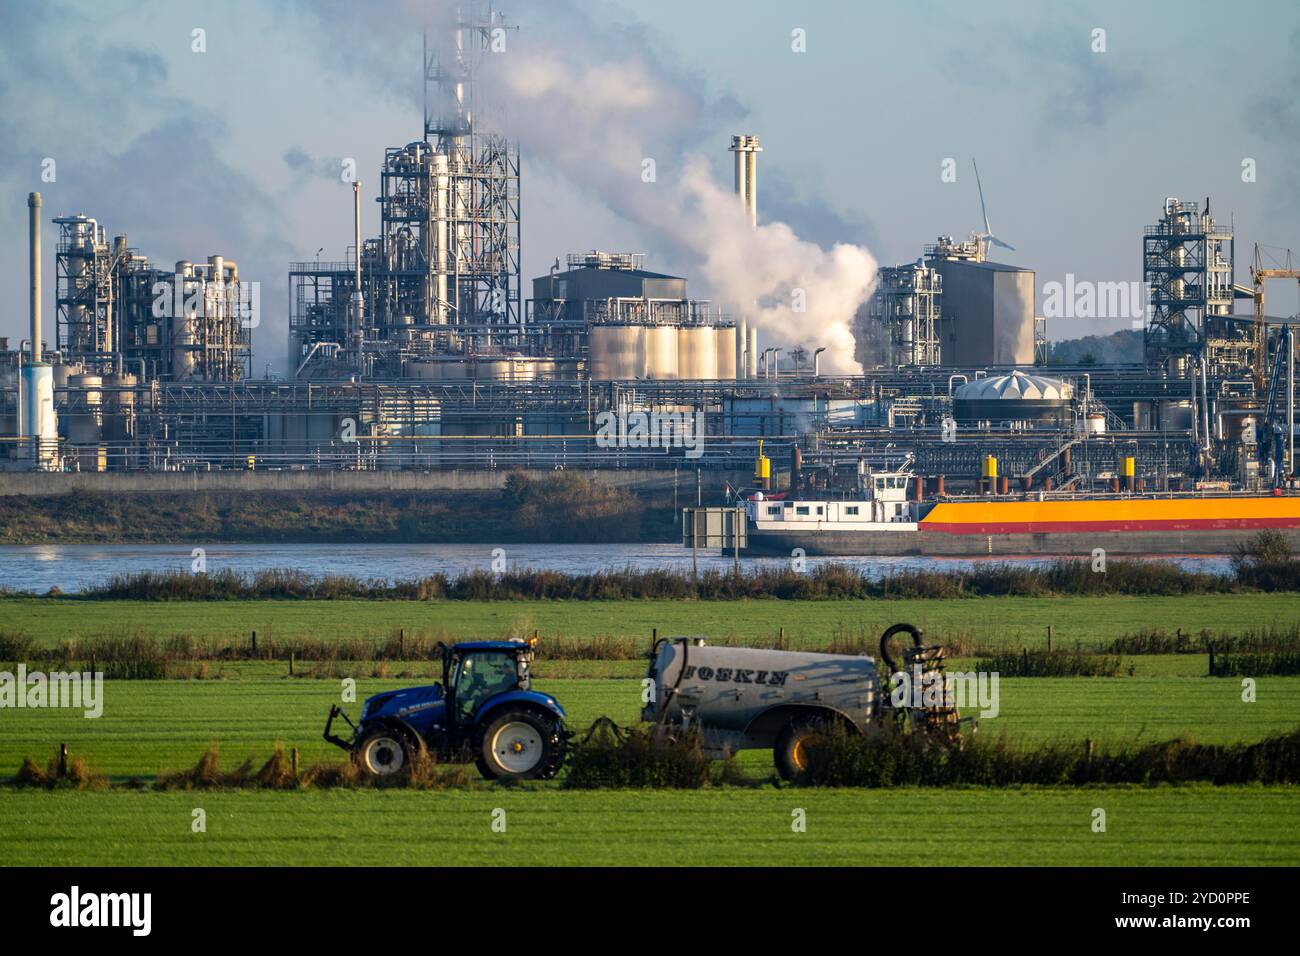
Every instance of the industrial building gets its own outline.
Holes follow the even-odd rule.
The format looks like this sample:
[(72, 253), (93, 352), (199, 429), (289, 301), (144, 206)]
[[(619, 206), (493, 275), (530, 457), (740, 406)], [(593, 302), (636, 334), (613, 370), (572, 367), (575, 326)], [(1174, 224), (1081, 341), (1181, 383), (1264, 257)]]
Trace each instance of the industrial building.
[(864, 365), (986, 367), (1042, 364), (1046, 351), (1046, 325), (1036, 314), (1036, 282), (1033, 270), (987, 260), (985, 245), (978, 235), (962, 242), (945, 235), (925, 247), (923, 257), (914, 263), (883, 268), (866, 309), (860, 312), (854, 330), (861, 344), (858, 358)]
[(178, 261), (173, 268), (157, 266), (129, 244), (127, 235), (117, 235), (109, 243), (105, 226), (83, 214), (54, 218), (59, 230), (56, 252), (56, 350), (60, 360), (55, 375), (62, 386), (70, 374), (122, 374), (124, 368), (141, 381), (237, 381), (248, 377), (251, 358), (250, 331), (260, 304), (252, 290), (241, 283), (235, 259), (213, 254), (204, 262)]
[[(287, 380), (252, 380), (249, 332), (258, 306), (255, 285), (226, 253), (160, 266), (85, 213), (42, 220), (39, 195), (30, 198), (32, 335), (15, 349), (0, 340), (0, 467), (11, 469), (126, 471), (640, 468), (745, 469), (761, 440), (778, 467), (799, 457), (806, 480), (830, 489), (871, 469), (905, 467), (945, 488), (980, 487), (985, 461), (995, 457), (1011, 491), (1107, 488), (1130, 460), (1136, 488), (1279, 484), (1294, 471), (1294, 355), (1286, 322), (1263, 312), (1266, 280), (1300, 278), (1290, 261), (1267, 263), (1257, 249), (1249, 286), (1235, 282), (1235, 238), (1201, 205), (1167, 198), (1142, 237), (1141, 270), (1150, 291), (1145, 354), (1128, 365), (1044, 368), (1046, 338), (1033, 270), (989, 260), (990, 229), (961, 241), (942, 235), (913, 262), (885, 268), (853, 325), (862, 374), (821, 376), (815, 359), (762, 342), (742, 303), (725, 310), (688, 292), (688, 278), (652, 270), (641, 254), (594, 249), (568, 254), (526, 289), (520, 279), (520, 155), (502, 132), (484, 128), (472, 110), (473, 81), (499, 14), (468, 15), (423, 57), (426, 104), (422, 138), (388, 150), (369, 193), (380, 206), (379, 235), (360, 235), (364, 182), (352, 183), (353, 233), (341, 258), (288, 264), (291, 365)], [(596, 415), (609, 410), (701, 414), (707, 436), (700, 456), (689, 461), (671, 449), (609, 449), (595, 443)], [(731, 135), (736, 196), (756, 229), (758, 136)], [(41, 339), (41, 225), (55, 225), (56, 332), (51, 349)]]

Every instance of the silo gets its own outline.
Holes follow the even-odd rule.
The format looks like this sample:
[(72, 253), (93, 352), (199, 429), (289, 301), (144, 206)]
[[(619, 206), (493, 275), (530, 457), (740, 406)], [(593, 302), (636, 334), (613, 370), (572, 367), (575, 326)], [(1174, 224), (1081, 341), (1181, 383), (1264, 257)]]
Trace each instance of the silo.
[(720, 380), (734, 380), (737, 376), (737, 329), (733, 326), (716, 328), (716, 378)]
[(749, 331), (748, 324), (745, 320), (741, 320), (736, 328), (735, 349), (735, 358), (736, 380), (745, 380), (748, 376), (748, 355)]
[(40, 470), (48, 470), (56, 466), (58, 437), (56, 416), (54, 405), (53, 370), (49, 364), (42, 362), (32, 362), (22, 368), (24, 396), (24, 436), (34, 439), (35, 451), (35, 467)]
[[(194, 349), (198, 342), (197, 318), (185, 305), (196, 281), (177, 271), (173, 277), (176, 300), (179, 306), (171, 320), (172, 335), (170, 344), (172, 348), (171, 369), (172, 381), (186, 381), (192, 379), (197, 362)], [(194, 271), (192, 266), (190, 272)]]
[(712, 326), (689, 326), (677, 329), (677, 377), (686, 380), (715, 380), (718, 376), (717, 332)]
[(656, 380), (670, 380), (678, 378), (678, 368), (679, 354), (678, 350), (679, 330), (676, 326), (665, 325), (646, 327), (644, 331), (645, 339), (645, 367), (643, 377)]
[(589, 335), (589, 375), (594, 380), (630, 380), (642, 377), (645, 364), (645, 328), (641, 326), (619, 325), (596, 325), (591, 328)]
[(475, 364), (473, 372), (474, 380), (482, 382), (511, 382), (513, 369), (511, 360), (507, 358), (494, 358), (492, 359), (479, 359)]
[(103, 418), (103, 380), (101, 376), (92, 374), (79, 374), (69, 377), (68, 418), (67, 440), (70, 447), (70, 457), (77, 459), (79, 471), (103, 471), (103, 455), (101, 446)]
[(129, 373), (118, 373), (107, 376), (104, 381), (107, 390), (104, 397), (103, 434), (105, 442), (112, 446), (110, 454), (116, 467), (133, 467), (136, 463), (134, 456), (134, 439), (136, 428), (135, 390), (138, 384), (136, 375)]

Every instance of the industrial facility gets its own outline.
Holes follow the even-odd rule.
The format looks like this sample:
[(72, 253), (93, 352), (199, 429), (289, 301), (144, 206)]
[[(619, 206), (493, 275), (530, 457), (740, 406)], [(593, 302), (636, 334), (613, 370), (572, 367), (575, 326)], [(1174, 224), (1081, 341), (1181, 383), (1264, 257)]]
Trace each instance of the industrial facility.
[[(1266, 279), (1300, 279), (1289, 258), (1274, 267), (1256, 251), (1249, 282), (1238, 282), (1233, 230), (1210, 216), (1210, 204), (1158, 198), (1134, 259), (1147, 289), (1144, 354), (1128, 365), (1047, 368), (1047, 333), (1033, 269), (991, 260), (991, 246), (1009, 248), (986, 229), (963, 241), (943, 234), (913, 262), (884, 268), (852, 323), (861, 375), (822, 375), (817, 355), (765, 343), (743, 307), (690, 297), (687, 277), (658, 273), (639, 252), (548, 250), (556, 264), (525, 287), (520, 268), (520, 156), (507, 131), (486, 129), (472, 110), (474, 79), (499, 13), (466, 17), (423, 55), (426, 108), (421, 139), (387, 149), (373, 185), (352, 183), (353, 230), (341, 259), (288, 262), (290, 367), (282, 379), (253, 379), (250, 331), (261, 307), (257, 287), (281, 278), (242, 276), (231, 249), (161, 266), (85, 212), (63, 210), (46, 220), (39, 194), (31, 195), (31, 333), (24, 343), (0, 342), (0, 469), (53, 471), (132, 471), (639, 468), (743, 469), (751, 467), (761, 438), (767, 455), (817, 489), (842, 487), (874, 469), (904, 469), (941, 494), (988, 488), (987, 460), (1000, 463), (993, 493), (1073, 493), (1124, 486), (1129, 492), (1276, 487), (1294, 472), (1294, 352), (1288, 320), (1264, 313)], [(608, 409), (700, 413), (707, 429), (702, 453), (688, 462), (674, 448), (607, 449), (595, 442), (595, 416)], [(758, 136), (731, 135), (737, 201), (758, 228)], [(57, 306), (50, 341), (41, 302), (42, 267), (52, 264)], [(379, 235), (361, 236), (361, 203), (369, 196), (380, 205)], [(47, 223), (57, 229), (52, 257), (40, 245)]]

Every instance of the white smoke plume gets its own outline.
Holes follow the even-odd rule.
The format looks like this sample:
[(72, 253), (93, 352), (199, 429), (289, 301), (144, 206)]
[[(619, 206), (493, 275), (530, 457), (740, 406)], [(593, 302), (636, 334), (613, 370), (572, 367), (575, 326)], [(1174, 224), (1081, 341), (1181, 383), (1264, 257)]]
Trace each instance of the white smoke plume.
[[(745, 111), (732, 96), (710, 94), (708, 80), (664, 59), (641, 29), (616, 22), (616, 13), (584, 0), (516, 0), (502, 51), (476, 54), (472, 98), (477, 128), (489, 127), (519, 142), (524, 171), (540, 167), (572, 184), (580, 196), (603, 205), (624, 221), (640, 226), (644, 242), (681, 266), (698, 296), (701, 283), (707, 296), (760, 329), (761, 347), (826, 347), (820, 366), (827, 373), (854, 373), (862, 367), (854, 355), (853, 316), (875, 282), (876, 262), (865, 247), (841, 243), (828, 249), (802, 238), (784, 222), (763, 222), (763, 153), (759, 161), (759, 228), (752, 230), (731, 185), (729, 155), (724, 185), (710, 174), (711, 162), (724, 155), (732, 133), (765, 134), (739, 121)], [(360, 70), (370, 82), (386, 76), (389, 93), (411, 89), (408, 71), (394, 66), (392, 29), (410, 35), (413, 20), (427, 27), (430, 43), (450, 58), (451, 23), (466, 0), (379, 0), (366, 6), (363, 31), (349, 20), (356, 12), (345, 0), (316, 0), (296, 6), (299, 13), (318, 18), (321, 29), (307, 33), (331, 44), (331, 63)], [(654, 160), (654, 182), (643, 181), (644, 160)]]
[[(700, 130), (707, 105), (651, 57), (642, 43), (623, 36), (593, 63), (590, 46), (575, 57), (573, 33), (566, 48), (552, 48), (521, 35), (507, 56), (489, 59), (478, 80), (490, 87), (493, 99), (511, 103), (508, 135), (517, 139), (529, 164), (541, 163), (595, 195), (617, 215), (653, 230), (657, 239), (674, 247), (675, 258), (699, 265), (700, 277), (715, 299), (736, 310), (760, 330), (761, 346), (826, 348), (820, 367), (827, 373), (851, 374), (860, 371), (850, 324), (857, 308), (868, 296), (876, 275), (876, 262), (865, 247), (841, 243), (828, 250), (801, 238), (784, 222), (764, 222), (752, 230), (739, 199), (711, 175), (709, 161), (688, 145)], [(727, 129), (711, 131), (720, 153), (730, 141)], [(645, 182), (646, 160), (654, 160), (654, 180)], [(762, 218), (761, 158), (758, 201)]]

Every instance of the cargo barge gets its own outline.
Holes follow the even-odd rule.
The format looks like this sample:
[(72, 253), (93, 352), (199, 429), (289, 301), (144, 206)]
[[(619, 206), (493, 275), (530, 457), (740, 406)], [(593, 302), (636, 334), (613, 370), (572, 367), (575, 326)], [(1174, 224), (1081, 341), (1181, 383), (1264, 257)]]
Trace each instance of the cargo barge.
[(854, 499), (808, 499), (755, 492), (744, 499), (748, 528), (748, 553), (789, 555), (798, 548), (808, 555), (846, 556), (903, 555), (938, 556), (1084, 556), (1101, 547), (1109, 554), (1230, 554), (1262, 530), (1276, 530), (1300, 550), (1300, 495), (1223, 492), (1101, 495), (1040, 492), (1025, 495), (946, 497), (920, 503), (906, 497), (911, 475), (892, 473), (871, 475), (863, 483), (866, 493)]

